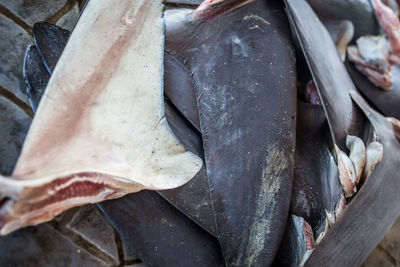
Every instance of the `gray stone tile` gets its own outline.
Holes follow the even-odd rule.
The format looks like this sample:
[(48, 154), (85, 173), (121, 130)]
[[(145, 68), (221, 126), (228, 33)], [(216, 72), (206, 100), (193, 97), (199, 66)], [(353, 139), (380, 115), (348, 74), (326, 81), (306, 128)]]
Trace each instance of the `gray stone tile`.
[(383, 248), (397, 261), (399, 266), (400, 266), (400, 218), (399, 218), (392, 227), (381, 242), (380, 245)]
[(107, 265), (90, 255), (82, 249), (73, 244), (65, 237), (60, 234), (47, 224), (43, 224), (38, 226), (26, 228), (3, 237), (0, 237), (0, 266), (4, 267), (41, 266), (41, 267), (54, 266), (60, 267), (67, 266), (72, 266), (99, 267)]
[(118, 254), (117, 247), (115, 241), (114, 231), (112, 227), (109, 223), (100, 213), (94, 205), (88, 205), (80, 208), (79, 210), (72, 219), (67, 225), (66, 227), (82, 237), (92, 244), (96, 246), (97, 248), (111, 257), (118, 263)]
[(5, 175), (9, 175), (12, 171), (19, 155), (27, 132), (31, 122), (31, 120), (20, 108), (4, 97), (0, 96), (0, 174)]
[(0, 0), (0, 4), (4, 6), (27, 23), (28, 25), (33, 26), (34, 22), (43, 21), (55, 13), (63, 7), (67, 2), (67, 0), (51, 0), (53, 1), (45, 0)]
[(25, 51), (28, 45), (32, 43), (32, 38), (20, 27), (11, 20), (0, 14), (0, 37), (1, 35), (0, 48), (1, 51), (0, 56), (0, 86), (1, 86), (9, 90), (19, 98), (25, 102), (27, 102), (26, 87), (22, 74), (24, 57)]
[(72, 31), (73, 27), (74, 27), (77, 20), (80, 12), (78, 3), (76, 3), (72, 9), (59, 20), (56, 24), (58, 26), (62, 28), (67, 30)]
[(375, 249), (367, 259), (362, 265), (362, 267), (378, 267), (376, 266), (383, 267), (392, 267), (397, 266), (388, 260), (388, 259), (384, 254), (382, 251)]

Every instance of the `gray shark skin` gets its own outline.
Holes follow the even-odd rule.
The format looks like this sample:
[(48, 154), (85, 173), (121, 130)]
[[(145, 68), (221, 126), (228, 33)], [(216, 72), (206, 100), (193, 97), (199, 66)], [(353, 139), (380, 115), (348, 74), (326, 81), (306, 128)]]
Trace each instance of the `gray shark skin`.
[(376, 133), (378, 141), (383, 145), (384, 152), (382, 161), (377, 165), (371, 175), (353, 199), (346, 209), (343, 217), (332, 226), (320, 244), (313, 253), (305, 266), (318, 266), (329, 259), (330, 264), (337, 266), (360, 266), (379, 243), (390, 228), (400, 215), (400, 208), (398, 204), (400, 200), (398, 192), (400, 188), (400, 176), (395, 170), (400, 163), (398, 155), (400, 149), (400, 145), (398, 137), (400, 133), (389, 120), (371, 108), (358, 92), (352, 90), (351, 96), (367, 117)]
[(332, 141), (325, 115), (321, 106), (306, 103), (298, 101), (298, 115), (295, 163), (295, 167), (291, 206), (291, 213), (304, 218), (312, 227), (318, 236), (321, 225), (325, 226), (326, 210), (333, 211), (340, 197), (342, 191), (338, 176), (337, 167), (331, 152)]
[[(190, 75), (185, 68), (183, 64), (167, 53), (165, 53), (165, 73), (164, 77), (165, 89), (165, 94), (173, 103), (166, 104), (167, 119), (170, 125), (181, 140), (190, 151), (200, 156), (203, 155), (202, 141), (198, 131), (192, 127), (199, 128), (199, 123), (197, 107)], [(168, 201), (196, 222), (210, 233), (216, 236), (215, 222), (213, 217), (207, 177), (204, 167), (190, 182), (176, 189), (171, 190), (159, 191)], [(36, 23), (34, 35), (37, 44), (38, 50), (45, 54), (57, 54), (64, 49), (69, 37), (69, 32), (56, 26), (45, 23)], [(190, 126), (186, 121), (182, 127), (172, 127), (175, 122), (171, 120), (169, 116), (176, 105), (187, 120), (193, 121)], [(37, 106), (45, 88), (40, 88), (35, 84), (39, 79), (30, 75), (32, 96), (38, 95), (37, 99), (32, 98), (29, 100)], [(48, 63), (45, 57), (42, 57), (44, 64), (54, 67), (57, 62), (52, 57), (52, 64)], [(34, 65), (40, 66), (42, 63), (34, 63), (33, 59), (29, 58), (27, 66)], [(41, 81), (50, 78), (45, 73), (39, 72), (42, 76)], [(183, 131), (185, 134), (178, 135), (178, 131)], [(173, 114), (175, 116), (181, 116), (183, 115)], [(68, 34), (58, 34), (61, 33), (67, 32)], [(189, 138), (191, 141), (184, 141)], [(36, 72), (41, 71), (36, 68)]]
[[(223, 266), (223, 261), (217, 240), (202, 230), (177, 210), (172, 209), (166, 201), (161, 199), (156, 192), (148, 191), (146, 192), (139, 192), (134, 201), (138, 199), (143, 202), (142, 206), (130, 205), (126, 199), (106, 202), (98, 204), (107, 217), (111, 220), (120, 233), (133, 248), (136, 253), (148, 264), (158, 266), (165, 264), (181, 264), (185, 265), (184, 260), (206, 266)], [(208, 231), (215, 234), (215, 225), (212, 213), (209, 197), (208, 184), (204, 167), (188, 184), (176, 189), (158, 192), (165, 197), (173, 205), (184, 212), (191, 218)], [(200, 134), (176, 109), (171, 102), (166, 99), (165, 104), (166, 115), (169, 125), (187, 149), (203, 158), (202, 142)], [(40, 48), (49, 51), (50, 46), (59, 51), (64, 48), (56, 46), (67, 42), (62, 40), (47, 40), (51, 43), (42, 41), (40, 35), (36, 37), (40, 44)], [(147, 240), (153, 240), (155, 246), (161, 250), (156, 256), (153, 250), (145, 249), (140, 246), (148, 244)], [(143, 216), (141, 212), (144, 206), (149, 210), (154, 210), (159, 216), (154, 218)], [(144, 225), (133, 225), (127, 228), (133, 218), (125, 216), (125, 214), (133, 214), (142, 221)], [(147, 235), (142, 241), (138, 238), (128, 239), (132, 232), (141, 232)], [(33, 62), (41, 59), (38, 57), (29, 57), (27, 66), (40, 66), (41, 62)], [(168, 253), (162, 248), (170, 248), (174, 241), (176, 250), (185, 249), (179, 253)], [(34, 72), (25, 72), (29, 80), (34, 82), (38, 77)], [(33, 95), (43, 93), (39, 88), (32, 86)], [(49, 78), (47, 73), (40, 72), (42, 81)], [(51, 31), (56, 28), (46, 26), (46, 30), (38, 32), (46, 34), (46, 31)], [(189, 210), (180, 207), (186, 203), (190, 198)], [(193, 209), (197, 203), (206, 203), (203, 207)], [(169, 221), (168, 232), (164, 228), (164, 220)], [(186, 258), (188, 254), (192, 255), (196, 254), (197, 258), (193, 259)], [(153, 229), (139, 228), (153, 224)], [(166, 239), (171, 235), (177, 236), (174, 240)], [(58, 38), (68, 38), (68, 36), (58, 36)], [(184, 239), (182, 235), (182, 230), (186, 234)], [(179, 80), (179, 72), (175, 76)], [(205, 180), (207, 184), (201, 184)], [(37, 28), (43, 26), (39, 24)], [(31, 77), (31, 73), (36, 75)]]
[(377, 87), (369, 81), (367, 77), (362, 74), (355, 68), (354, 64), (346, 60), (345, 64), (348, 71), (351, 77), (357, 88), (367, 100), (386, 116), (396, 117), (396, 118), (400, 119), (400, 109), (399, 105), (400, 101), (400, 79), (399, 66), (394, 66), (392, 71), (396, 71), (397, 75), (393, 75), (393, 86), (391, 90), (385, 91)]
[(128, 247), (148, 265), (153, 266), (224, 266), (222, 254), (217, 239), (206, 232), (187, 217), (172, 206), (159, 195), (156, 193), (148, 191), (143, 191), (136, 194), (132, 194), (116, 201), (107, 201), (99, 206), (121, 235)]
[(293, 170), (293, 155), (295, 132), (295, 116), (296, 104), (295, 71), (293, 52), (288, 29), (281, 4), (277, 1), (255, 1), (222, 15), (213, 10), (206, 15), (195, 12), (191, 13), (169, 10), (175, 14), (166, 17), (167, 34), (166, 38), (166, 51), (185, 64), (192, 73), (200, 119), (207, 173), (211, 188), (211, 195), (220, 243), (228, 266), (254, 265), (265, 266), (270, 265), (277, 251), (288, 212)]
[(27, 48), (24, 60), (24, 69), (23, 73), (27, 87), (27, 93), (29, 97), (30, 104), (33, 110), (36, 111), (37, 107), (47, 85), (50, 75), (47, 71), (43, 63), (36, 47), (32, 45)]
[(348, 20), (352, 21), (355, 27), (355, 34), (356, 38), (363, 35), (370, 34), (377, 34), (379, 31), (379, 25), (375, 17), (374, 12), (372, 6), (368, 0), (307, 0), (307, 1), (317, 14), (323, 18), (330, 20)]
[[(398, 192), (400, 188), (400, 177), (395, 170), (399, 164), (398, 152), (400, 148), (398, 137), (399, 131), (392, 122), (371, 108), (356, 90), (354, 85), (343, 69), (345, 65), (337, 63), (341, 60), (331, 40), (324, 38), (326, 32), (316, 18), (315, 14), (304, 0), (285, 0), (289, 15), (302, 45), (312, 73), (315, 80), (324, 80), (331, 84), (330, 90), (318, 88), (331, 130), (337, 137), (345, 128), (343, 122), (347, 120), (347, 125), (355, 125), (354, 129), (359, 129), (354, 133), (364, 139), (372, 127), (375, 132), (377, 139), (383, 146), (383, 160), (375, 168), (371, 175), (358, 192), (347, 207), (342, 216), (330, 229), (304, 266), (319, 266), (328, 263), (333, 266), (360, 266), (377, 245), (390, 227), (400, 215), (399, 196)], [(335, 100), (336, 104), (332, 105), (332, 101), (323, 101), (327, 99)], [(308, 49), (311, 45), (314, 49)], [(318, 71), (314, 70), (317, 65)]]
[(33, 29), (34, 39), (35, 45), (40, 48), (39, 53), (43, 59), (44, 64), (50, 75), (53, 71), (57, 62), (63, 51), (68, 39), (70, 32), (59, 27), (55, 25), (50, 24), (46, 22), (40, 22), (35, 24)]
[(287, 0), (286, 2), (288, 16), (292, 26), (293, 30), (296, 34), (316, 85), (325, 111), (332, 135), (333, 141), (341, 150), (346, 151), (345, 141), (346, 135), (358, 135), (361, 122), (362, 118), (360, 111), (353, 104), (348, 92), (356, 89), (342, 62), (335, 46), (328, 32), (309, 5), (304, 0), (298, 1)]
[[(335, 206), (338, 201), (342, 191), (338, 176), (337, 166), (331, 153), (332, 140), (324, 111), (322, 106), (303, 102), (299, 100), (297, 106), (296, 150), (295, 155), (295, 167), (291, 202), (290, 213), (303, 218), (313, 228), (315, 238), (324, 230), (326, 222), (326, 214), (325, 210), (331, 211), (335, 210)], [(279, 252), (274, 262), (274, 266), (299, 266), (302, 257), (304, 252), (303, 247), (297, 244), (303, 245), (304, 240), (298, 237), (297, 233), (293, 228), (293, 222), (289, 217)]]

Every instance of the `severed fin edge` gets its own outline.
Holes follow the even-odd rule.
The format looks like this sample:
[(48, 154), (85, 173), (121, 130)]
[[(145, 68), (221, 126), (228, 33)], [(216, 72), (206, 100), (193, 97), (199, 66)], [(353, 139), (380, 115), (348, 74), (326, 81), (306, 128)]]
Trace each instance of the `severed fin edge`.
[[(189, 120), (195, 121), (191, 124), (199, 128), (198, 114), (196, 103), (194, 103), (194, 107), (187, 103), (191, 103), (190, 99), (195, 99), (190, 77), (182, 64), (169, 54), (165, 52), (165, 73), (164, 77), (165, 83), (165, 93), (168, 98), (175, 100), (173, 104), (167, 100), (165, 104), (166, 117), (173, 131), (181, 141), (186, 148), (199, 156), (203, 157), (201, 137), (197, 131), (189, 124), (184, 120), (179, 112), (183, 112)], [(186, 184), (176, 189), (161, 191), (158, 192), (164, 197), (173, 205), (205, 229), (216, 237), (215, 221), (212, 214), (212, 209), (210, 201), (208, 182), (204, 168), (190, 181)], [(57, 51), (62, 51), (63, 47), (55, 47), (65, 44), (69, 36), (63, 35), (53, 35), (57, 38), (64, 38), (64, 40), (60, 40), (53, 42), (47, 42), (41, 38), (48, 35), (44, 34), (36, 37), (43, 50), (48, 51), (53, 48)], [(44, 27), (41, 31), (52, 30), (54, 27)], [(180, 110), (176, 111), (174, 106)], [(42, 27), (41, 24), (36, 27)]]
[[(4, 234), (21, 227), (47, 221), (67, 208), (117, 197), (146, 188), (153, 189), (167, 189), (177, 187), (189, 181), (198, 171), (202, 164), (201, 160), (191, 152), (186, 151), (169, 127), (163, 115), (162, 81), (153, 77), (162, 76), (162, 25), (160, 15), (162, 7), (160, 2), (147, 2), (137, 6), (127, 2), (121, 3), (111, 17), (105, 13), (110, 4), (107, 0), (95, 5), (89, 3), (57, 65), (45, 93), (29, 132), (11, 178), (0, 178), (1, 190), (9, 199), (2, 206), (0, 223)], [(110, 32), (100, 45), (96, 40), (107, 30), (106, 25), (121, 25), (117, 31)], [(159, 46), (144, 46), (139, 50), (128, 48), (136, 43), (129, 41), (133, 38), (142, 44), (159, 42)], [(138, 94), (145, 96), (134, 106), (128, 101)], [(157, 23), (149, 25), (144, 22), (151, 17), (156, 18)], [(138, 16), (134, 11), (139, 7), (145, 16)], [(147, 66), (131, 62), (143, 59)], [(81, 62), (82, 57), (90, 57), (89, 62)], [(134, 18), (137, 23), (136, 27), (129, 26)], [(134, 126), (123, 122), (131, 120), (135, 121)], [(118, 109), (114, 108), (116, 100), (119, 104)], [(142, 31), (134, 31), (137, 26)], [(146, 94), (141, 94), (141, 90), (145, 90)], [(104, 14), (97, 18), (98, 13)], [(82, 188), (82, 183), (88, 186)], [(138, 84), (140, 79), (145, 79)]]

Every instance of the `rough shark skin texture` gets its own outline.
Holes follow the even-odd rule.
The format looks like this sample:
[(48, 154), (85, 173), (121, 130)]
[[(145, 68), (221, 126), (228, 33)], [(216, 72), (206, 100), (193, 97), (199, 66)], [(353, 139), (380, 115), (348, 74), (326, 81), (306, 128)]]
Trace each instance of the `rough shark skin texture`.
[[(50, 75), (53, 72), (57, 62), (59, 59), (67, 43), (70, 32), (55, 25), (52, 25), (46, 22), (40, 22), (35, 24), (33, 28), (34, 40), (36, 47), (44, 47), (48, 48), (39, 50), (39, 54), (43, 59), (44, 64)], [(40, 36), (42, 38), (36, 38), (36, 36)]]
[[(377, 141), (383, 145), (383, 159), (375, 168), (369, 177), (347, 207), (341, 219), (335, 222), (310, 257), (304, 266), (320, 266), (328, 262), (333, 266), (360, 266), (384, 236), (387, 231), (400, 215), (399, 197), (400, 179), (399, 175), (395, 170), (399, 163), (398, 152), (400, 148), (400, 143), (396, 136), (398, 132), (390, 121), (372, 109), (353, 87), (352, 82), (343, 77), (338, 77), (337, 72), (328, 72), (329, 68), (322, 65), (317, 75), (324, 75), (327, 80), (339, 80), (338, 84), (330, 90), (319, 90), (322, 99), (332, 98), (336, 95), (350, 96), (352, 100), (349, 104), (351, 108), (360, 108), (362, 112), (359, 117), (350, 120), (350, 124), (356, 123), (361, 129), (356, 136), (362, 137), (367, 134), (371, 125), (376, 134)], [(296, 30), (299, 36), (313, 36), (308, 39), (300, 38), (304, 47), (311, 45), (310, 40), (325, 35), (318, 22), (310, 20), (310, 17), (316, 16), (304, 0), (285, 0), (288, 9), (289, 15), (296, 26)], [(335, 55), (336, 49), (333, 45), (325, 46), (324, 54), (319, 53), (319, 48), (309, 52), (304, 55), (327, 63)], [(328, 119), (331, 129), (335, 129), (335, 125), (341, 129), (339, 124), (334, 120), (340, 120), (347, 116), (348, 110), (342, 98), (338, 98), (335, 112), (338, 116), (332, 120)], [(325, 108), (328, 118), (331, 113)], [(341, 60), (336, 52), (337, 61)], [(300, 23), (304, 23), (302, 27), (298, 27)], [(323, 105), (328, 104), (323, 101)]]
[(292, 195), (291, 208), (291, 213), (305, 219), (312, 227), (318, 236), (325, 221), (326, 217), (325, 210), (333, 211), (342, 191), (339, 181), (337, 166), (331, 153), (331, 137), (324, 112), (321, 106), (300, 102), (298, 104), (296, 149), (295, 160), (295, 170)]
[(347, 20), (337, 21), (331, 21), (323, 20), (324, 25), (327, 29), (332, 39), (336, 46), (338, 51), (341, 56), (342, 61), (344, 61), (346, 57), (346, 51), (348, 44), (352, 41), (354, 34), (354, 26), (352, 22)]
[(363, 74), (358, 71), (353, 63), (348, 60), (346, 60), (345, 64), (348, 72), (358, 89), (366, 99), (372, 103), (376, 108), (386, 116), (396, 117), (396, 118), (400, 119), (400, 108), (398, 108), (398, 103), (400, 103), (400, 68), (397, 66), (393, 67), (393, 76), (392, 89), (388, 91), (384, 91), (370, 82)]
[(167, 31), (171, 32), (166, 41), (166, 50), (185, 64), (192, 74), (200, 117), (200, 127), (202, 132), (206, 164), (218, 234), (227, 265), (270, 265), (275, 255), (283, 232), (289, 206), (293, 165), (293, 153), (295, 133), (295, 117), (296, 99), (294, 58), (287, 25), (281, 3), (277, 1), (255, 1), (222, 15), (214, 10), (206, 15), (170, 10), (175, 16), (166, 16)]
[(101, 203), (100, 207), (123, 238), (125, 242), (129, 247), (137, 255), (149, 266), (211, 266), (209, 267), (225, 266), (224, 261), (218, 241), (215, 237), (206, 232), (187, 217), (172, 206), (159, 195), (157, 193), (148, 191), (142, 191), (116, 200), (108, 201)]
[(274, 262), (274, 266), (299, 266), (301, 259), (305, 253), (304, 240), (298, 236), (298, 232), (293, 230), (293, 216), (298, 216), (310, 224), (315, 234), (315, 237), (319, 236), (325, 229), (327, 217), (326, 210), (333, 211), (342, 193), (342, 189), (339, 180), (337, 166), (331, 153), (331, 146), (332, 140), (324, 111), (321, 105), (317, 105), (298, 101), (297, 110), (296, 144), (295, 159), (295, 166), (290, 213), (293, 215), (289, 217), (285, 230), (284, 236), (280, 246), (278, 254)]
[(309, 5), (303, 0), (295, 2), (291, 0), (285, 1), (287, 8), (287, 13), (293, 29), (300, 43), (303, 52), (316, 85), (325, 111), (332, 135), (333, 141), (341, 150), (346, 151), (346, 147), (345, 140), (347, 135), (356, 135), (360, 131), (358, 122), (362, 122), (362, 117), (360, 112), (352, 102), (348, 92), (356, 89), (343, 64), (335, 46), (328, 32)]
[(376, 165), (370, 176), (347, 207), (344, 216), (332, 226), (320, 244), (312, 254), (306, 266), (316, 266), (329, 259), (333, 265), (357, 266), (362, 264), (378, 244), (385, 234), (400, 215), (400, 209), (398, 204), (400, 200), (398, 195), (400, 176), (392, 171), (399, 165), (398, 152), (400, 148), (400, 144), (391, 122), (371, 108), (359, 94), (358, 92), (352, 91), (351, 96), (363, 111), (371, 123), (376, 133), (378, 141), (383, 145), (383, 158), (381, 162)]
[[(136, 1), (136, 6), (130, 1), (120, 2), (117, 8), (108, 1), (98, 1), (89, 3), (77, 26), (54, 71), (30, 129), (20, 156), (11, 178), (0, 178), (1, 192), (10, 198), (1, 206), (0, 215), (3, 234), (27, 225), (35, 224), (49, 220), (64, 210), (71, 207), (117, 197), (144, 189), (167, 189), (177, 187), (187, 182), (198, 172), (202, 164), (201, 160), (182, 146), (169, 127), (164, 116), (162, 92), (163, 27), (161, 1)], [(112, 15), (107, 11), (112, 7)], [(136, 106), (130, 102), (137, 100)], [(44, 190), (47, 184), (49, 190)], [(92, 59), (85, 61), (81, 58)]]
[(368, 34), (375, 34), (379, 32), (379, 25), (374, 15), (374, 11), (371, 4), (369, 0), (307, 0), (307, 1), (317, 14), (323, 18), (330, 20), (348, 20), (352, 21), (355, 27), (355, 37), (357, 38), (360, 36)]
[[(216, 234), (215, 225), (209, 198), (208, 183), (204, 166), (195, 177), (182, 187), (170, 190), (158, 191), (158, 193), (164, 197), (175, 207), (185, 213), (184, 215), (173, 208), (155, 192), (151, 191), (141, 192), (119, 199), (97, 204), (119, 232), (127, 245), (149, 265), (159, 266), (176, 264), (181, 265), (194, 264), (208, 266), (223, 266), (223, 258), (216, 238), (202, 231), (200, 227), (191, 222), (185, 215), (201, 226), (208, 231)], [(168, 99), (164, 103), (167, 120), (173, 131), (186, 148), (199, 156), (203, 157), (201, 136), (179, 112)], [(176, 75), (168, 75), (169, 64), (165, 58), (165, 72), (166, 90), (172, 83), (180, 88), (185, 87), (186, 83), (176, 83), (182, 80), (181, 73), (173, 73)], [(43, 65), (40, 58), (28, 58), (29, 66), (39, 66)], [(31, 86), (34, 95), (41, 97), (41, 88)], [(32, 82), (39, 76), (32, 70), (27, 77)], [(48, 42), (42, 42), (41, 49), (51, 49)], [(40, 72), (42, 77), (38, 77), (47, 83), (48, 74)], [(55, 46), (63, 43), (56, 40), (48, 40)], [(54, 30), (54, 27), (47, 27), (45, 32)], [(140, 223), (132, 224), (133, 220)], [(38, 40), (42, 36), (35, 36)], [(39, 62), (31, 62), (35, 59)]]
[[(185, 147), (187, 149), (200, 157), (204, 158), (201, 136), (197, 129), (199, 129), (199, 122), (197, 105), (194, 93), (194, 89), (191, 81), (190, 74), (183, 64), (166, 52), (164, 55), (164, 90), (165, 96), (172, 101), (165, 99), (166, 118), (173, 131)], [(158, 193), (162, 195), (166, 200), (210, 233), (215, 236), (217, 235), (211, 204), (207, 175), (204, 166), (193, 179), (186, 184), (176, 189), (159, 191)], [(37, 23), (35, 26), (36, 31), (34, 35), (39, 51), (47, 51), (48, 54), (55, 54), (51, 50), (62, 51), (70, 35), (58, 34), (56, 32), (64, 32), (64, 30), (49, 24), (43, 23)], [(30, 102), (37, 106), (42, 95), (44, 89), (38, 81), (48, 82), (48, 74), (39, 57), (26, 57), (27, 61), (26, 67), (27, 81), (31, 82), (28, 86), (31, 90), (31, 95)], [(27, 50), (30, 54), (32, 48)], [(51, 40), (47, 36), (52, 36)], [(45, 57), (41, 58), (45, 61)]]

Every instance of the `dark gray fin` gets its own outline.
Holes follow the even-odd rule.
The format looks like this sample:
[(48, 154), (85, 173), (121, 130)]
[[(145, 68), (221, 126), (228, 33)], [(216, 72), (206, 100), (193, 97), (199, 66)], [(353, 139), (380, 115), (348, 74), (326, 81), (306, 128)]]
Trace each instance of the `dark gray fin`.
[[(164, 56), (164, 91), (165, 95), (176, 107), (192, 124), (200, 132), (200, 124), (198, 111), (196, 99), (194, 89), (194, 85), (192, 79), (191, 74), (185, 65), (179, 61), (176, 57), (165, 51)], [(168, 36), (168, 27), (166, 33)], [(169, 12), (165, 14), (168, 16)]]
[[(192, 76), (190, 72), (184, 64), (180, 62), (177, 58), (166, 51), (164, 61), (165, 65), (164, 86), (164, 90), (165, 96), (173, 103), (169, 105), (165, 101), (165, 108), (168, 122), (175, 133), (185, 146), (188, 149), (204, 158), (204, 154), (200, 133), (195, 130), (200, 130), (200, 123)], [(169, 201), (173, 205), (213, 235), (217, 236), (215, 221), (212, 208), (210, 193), (210, 188), (204, 164), (202, 168), (199, 172), (190, 182), (179, 188), (171, 190), (162, 191), (158, 192)], [(184, 140), (198, 135), (202, 146), (196, 149), (191, 149), (191, 146)], [(184, 126), (178, 125), (179, 122), (184, 123), (175, 112), (180, 112), (193, 126), (188, 125)], [(166, 12), (165, 14), (167, 23), (169, 22), (168, 16), (172, 13)], [(169, 25), (167, 24), (166, 31), (166, 35), (169, 36)], [(189, 10), (181, 10), (181, 12), (186, 12)], [(174, 111), (175, 106), (178, 111)], [(190, 128), (192, 132), (186, 130)], [(166, 45), (168, 47), (168, 38)]]
[(332, 40), (328, 32), (317, 16), (305, 0), (285, 0), (288, 16), (292, 26), (297, 35), (310, 70), (319, 92), (332, 134), (333, 140), (342, 151), (347, 151), (345, 143), (346, 136), (350, 134), (357, 136), (359, 131), (358, 126), (363, 124), (361, 114), (352, 101), (349, 95), (349, 91), (356, 89), (343, 64), (335, 45)]
[[(187, 149), (203, 158), (203, 150), (201, 136), (197, 130), (192, 125), (199, 127), (199, 123), (197, 107), (190, 75), (182, 64), (174, 58), (166, 53), (165, 62), (165, 95), (175, 101), (173, 105), (167, 99), (165, 103), (166, 117), (172, 129)], [(207, 177), (204, 165), (203, 168), (193, 179), (183, 186), (176, 189), (158, 192), (164, 197), (173, 205), (205, 229), (211, 234), (216, 235), (215, 219), (213, 217)], [(65, 37), (65, 42), (52, 42), (46, 43), (45, 40), (41, 40), (42, 46), (44, 50), (49, 51), (53, 49), (61, 52), (64, 48), (60, 46), (66, 44), (67, 38)], [(185, 117), (195, 122), (191, 124), (178, 112), (182, 112)], [(177, 107), (179, 111), (175, 110), (173, 106)], [(52, 27), (42, 28), (45, 29), (52, 29)], [(53, 48), (47, 47), (53, 45)]]
[(166, 0), (165, 3), (167, 4), (184, 5), (191, 5), (196, 6), (201, 4), (204, 0)]
[(283, 239), (278, 256), (275, 261), (273, 266), (297, 267), (304, 266), (304, 264), (315, 248), (315, 242), (313, 233), (311, 227), (305, 219), (301, 217), (291, 214), (288, 218), (288, 222), (286, 226), (284, 235)]
[(400, 144), (396, 136), (392, 123), (387, 119), (371, 108), (358, 92), (350, 91), (351, 96), (371, 123), (376, 133), (377, 139), (383, 146), (383, 158), (381, 162), (377, 164), (370, 176), (345, 210), (343, 217), (334, 224), (332, 226), (315, 250), (305, 266), (321, 266), (329, 260), (329, 265), (334, 266), (360, 266), (379, 243), (391, 226), (400, 216), (400, 194), (398, 193), (400, 189), (400, 175), (397, 170), (400, 165), (399, 150), (400, 152)]
[(369, 1), (361, 0), (307, 0), (307, 1), (317, 14), (321, 17), (328, 20), (348, 20), (352, 21), (355, 27), (355, 37), (357, 38), (361, 36), (370, 34), (373, 35), (379, 33), (379, 25), (376, 20), (374, 11)]
[(200, 123), (203, 139), (207, 172), (211, 187), (211, 195), (220, 241), (227, 266), (267, 266), (271, 264), (279, 246), (288, 213), (292, 182), (295, 132), (296, 92), (296, 78), (294, 53), (290, 37), (290, 33), (280, 1), (255, 1), (239, 8), (229, 6), (229, 13), (225, 13), (223, 6), (213, 8), (211, 16), (203, 16), (198, 11), (187, 13), (171, 10), (171, 16), (166, 16), (167, 34), (166, 49), (187, 66), (192, 74), (200, 116)]
[(342, 188), (339, 180), (337, 166), (331, 152), (332, 140), (324, 111), (321, 106), (298, 101), (297, 110), (296, 146), (295, 157), (295, 165), (292, 196), (290, 210), (291, 216), (289, 216), (282, 243), (281, 244), (278, 255), (275, 260), (274, 266), (299, 266), (301, 259), (306, 252), (303, 243), (294, 227), (293, 216), (296, 215), (308, 222), (312, 229), (316, 238), (325, 230), (326, 222), (326, 210), (333, 211), (342, 193)]
[(100, 208), (116, 229), (120, 234), (124, 242), (130, 250), (134, 252), (146, 265), (153, 266), (224, 266), (222, 254), (216, 238), (209, 234), (173, 207), (160, 196), (154, 192), (146, 191), (142, 191), (137, 193), (129, 195), (123, 198), (98, 204)]
[(368, 80), (368, 78), (358, 71), (354, 65), (354, 64), (347, 60), (345, 64), (348, 72), (356, 85), (358, 89), (367, 100), (371, 103), (380, 111), (386, 116), (391, 116), (400, 119), (400, 109), (399, 105), (400, 101), (400, 66), (393, 66), (393, 86), (391, 90), (385, 91), (377, 87)]
[(341, 57), (341, 60), (344, 61), (346, 57), (346, 51), (349, 44), (352, 40), (354, 35), (354, 26), (352, 22), (347, 20), (337, 21), (322, 20), (323, 23), (330, 35)]
[[(210, 233), (215, 236), (217, 236), (215, 221), (212, 210), (212, 206), (208, 181), (207, 178), (207, 173), (204, 164), (202, 168), (195, 177), (186, 184), (176, 189), (162, 191), (158, 191), (158, 193), (179, 210)], [(174, 133), (188, 150), (198, 155), (204, 159), (203, 147), (200, 133), (195, 130), (182, 116), (167, 99), (165, 103), (166, 118)]]
[(321, 226), (325, 225), (326, 214), (324, 210), (333, 211), (342, 193), (342, 188), (339, 180), (337, 166), (331, 152), (332, 144), (332, 140), (323, 109), (321, 106), (306, 103), (298, 101), (296, 150), (295, 155), (295, 167), (291, 205), (291, 213), (304, 218), (312, 227), (318, 237), (321, 230)]
[(25, 81), (27, 85), (27, 91), (29, 98), (29, 102), (34, 112), (35, 112), (39, 104), (41, 98), (46, 88), (50, 76), (46, 69), (38, 52), (35, 46), (31, 45), (27, 48), (25, 55), (23, 69), (23, 73)]
[(34, 24), (33, 31), (34, 41), (39, 53), (42, 58), (47, 71), (51, 74), (55, 68), (56, 64), (64, 49), (69, 37), (70, 32), (59, 27), (55, 25), (44, 22), (39, 22)]

